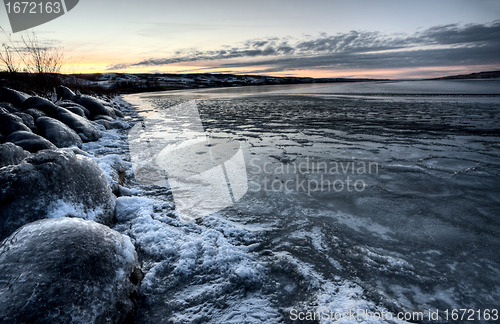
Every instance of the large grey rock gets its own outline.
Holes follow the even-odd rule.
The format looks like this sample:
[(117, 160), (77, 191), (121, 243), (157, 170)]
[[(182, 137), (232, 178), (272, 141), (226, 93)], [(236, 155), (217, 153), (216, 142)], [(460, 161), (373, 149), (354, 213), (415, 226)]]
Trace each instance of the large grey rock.
[(33, 221), (49, 217), (71, 216), (94, 220), (104, 224), (111, 224), (113, 221), (116, 198), (113, 194), (102, 170), (92, 159), (82, 155), (76, 154), (70, 149), (60, 149), (58, 150), (45, 150), (29, 156), (19, 165), (5, 167), (0, 169), (0, 240), (10, 234), (17, 228)]
[(113, 109), (114, 111), (116, 116), (122, 118), (124, 117), (124, 115), (121, 110), (114, 108)]
[(37, 129), (34, 118), (29, 114), (22, 112), (14, 112), (13, 114), (17, 116), (22, 119), (23, 123), (33, 132), (36, 132)]
[(24, 158), (28, 156), (29, 153), (22, 148), (12, 143), (6, 143), (4, 144), (0, 144), (0, 168), (9, 165), (16, 165), (20, 163)]
[(0, 88), (0, 101), (4, 102), (8, 102), (15, 106), (13, 107), (21, 108), (21, 107), (25, 100), (26, 100), (30, 97), (28, 94), (14, 90), (7, 88), (2, 87), (4, 88)]
[[(72, 101), (65, 101), (61, 103), (60, 102), (59, 106), (67, 109), (75, 113), (73, 110), (73, 109), (77, 108), (82, 111), (83, 111), (84, 115), (84, 116), (81, 117), (86, 117), (88, 120), (90, 117), (90, 112), (84, 107)], [(77, 113), (78, 114), (80, 115), (80, 113)]]
[(96, 117), (95, 115), (93, 119), (94, 121), (101, 120), (106, 120), (111, 122), (115, 119), (107, 115), (96, 115)]
[(39, 118), (40, 117), (46, 116), (48, 115), (38, 109), (32, 108), (30, 108), (25, 110), (22, 112), (31, 115), (34, 119), (35, 120)]
[(74, 92), (68, 88), (64, 86), (58, 86), (56, 90), (57, 98), (60, 99), (67, 100), (71, 100), (76, 96)]
[(14, 107), (11, 103), (5, 102), (0, 102), (0, 107), (4, 108), (5, 109), (10, 113), (13, 113), (21, 111), (19, 109)]
[(73, 113), (85, 118), (87, 118), (86, 114), (85, 116), (85, 112), (82, 108), (75, 106), (71, 106), (67, 107), (63, 107)]
[(24, 124), (22, 119), (15, 115), (10, 113), (5, 109), (0, 107), (0, 131), (5, 137), (12, 133), (18, 131), (24, 131), (31, 132), (30, 128)]
[(59, 148), (74, 146), (82, 147), (82, 140), (78, 134), (72, 129), (62, 122), (53, 118), (47, 117), (39, 117), (36, 122), (39, 134), (50, 141)]
[(98, 128), (87, 119), (71, 112), (64, 108), (59, 107), (57, 111), (57, 119), (64, 123), (76, 132), (81, 138), (85, 142), (94, 141), (99, 139), (102, 135)]
[(107, 130), (112, 129), (125, 129), (129, 127), (130, 127), (128, 123), (122, 121), (116, 120), (111, 121), (100, 119), (96, 120), (94, 122), (104, 126)]
[(35, 96), (29, 98), (23, 103), (22, 108), (24, 110), (31, 108), (34, 108), (39, 110), (51, 117), (55, 117), (57, 113), (57, 109), (58, 107), (49, 100), (41, 97), (37, 97)]
[(46, 149), (56, 149), (57, 147), (48, 140), (36, 134), (30, 132), (24, 131), (17, 131), (12, 133), (5, 138), (5, 142), (10, 142), (15, 144), (30, 152), (34, 153)]
[(64, 217), (64, 218), (40, 220), (23, 226), (0, 244), (0, 322), (12, 324), (23, 323), (63, 324), (132, 323), (134, 318), (136, 289), (142, 277), (134, 247), (129, 238), (103, 225), (90, 221)]
[(104, 105), (98, 100), (92, 97), (83, 95), (81, 96), (76, 96), (73, 101), (81, 105), (87, 109), (90, 113), (90, 119), (94, 120), (94, 116), (99, 115), (105, 115), (110, 116), (113, 118), (117, 118), (113, 109)]

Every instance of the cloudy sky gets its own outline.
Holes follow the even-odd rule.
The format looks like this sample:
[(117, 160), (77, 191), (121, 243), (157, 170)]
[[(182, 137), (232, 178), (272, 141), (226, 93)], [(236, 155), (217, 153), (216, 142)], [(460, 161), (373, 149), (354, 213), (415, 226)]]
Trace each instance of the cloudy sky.
[[(477, 0), (403, 1), (263, 0), (244, 1), (236, 0), (187, 0), (183, 1), (153, 0), (80, 0), (77, 6), (63, 16), (33, 29), (43, 44), (63, 47), (68, 64), (66, 72), (170, 72), (183, 73), (206, 72), (273, 75), (278, 76), (415, 78), (439, 76), (500, 69), (500, 0)], [(5, 9), (0, 9), (0, 25), (7, 33), (11, 32)], [(23, 32), (10, 35), (14, 43)], [(6, 42), (7, 36), (1, 33), (0, 42)]]

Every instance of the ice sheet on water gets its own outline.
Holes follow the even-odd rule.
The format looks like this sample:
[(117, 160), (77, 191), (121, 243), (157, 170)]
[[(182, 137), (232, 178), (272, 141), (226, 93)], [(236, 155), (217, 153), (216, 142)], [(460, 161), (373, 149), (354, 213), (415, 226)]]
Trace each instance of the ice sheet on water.
[(286, 93), (315, 94), (376, 94), (380, 95), (389, 94), (393, 95), (398, 94), (406, 95), (411, 94), (424, 94), (428, 95), (439, 94), (499, 94), (500, 82), (498, 79), (493, 80), (481, 79), (476, 80), (450, 80), (428, 81), (378, 82), (333, 84), (309, 89), (299, 89), (286, 91)]
[[(142, 287), (137, 323), (163, 322), (167, 320), (181, 323), (200, 322), (217, 323), (221, 322), (276, 323), (284, 320), (291, 306), (305, 310), (347, 310), (355, 306), (369, 310), (398, 309), (409, 310), (438, 307), (491, 305), (491, 298), (500, 295), (490, 284), (498, 281), (498, 259), (491, 246), (499, 246), (494, 234), (498, 228), (498, 165), (496, 137), (490, 130), (497, 123), (493, 108), (485, 104), (449, 104), (435, 101), (414, 103), (339, 100), (293, 99), (282, 97), (239, 100), (219, 100), (200, 102), (200, 112), (205, 128), (214, 133), (228, 132), (242, 141), (247, 157), (256, 157), (273, 166), (301, 162), (309, 155), (321, 161), (377, 161), (380, 165), (380, 174), (362, 176), (369, 186), (363, 193), (355, 196), (344, 193), (324, 193), (308, 196), (300, 192), (273, 192), (247, 193), (241, 202), (222, 212), (190, 223), (182, 223), (176, 214), (171, 194), (166, 188), (137, 186), (131, 179), (119, 189), (128, 195), (117, 200), (117, 230), (130, 236), (138, 252), (146, 274)], [(112, 177), (114, 165), (121, 159), (130, 175), (124, 131), (110, 130), (97, 142), (83, 145)], [(473, 120), (463, 121), (464, 112), (470, 112)], [(169, 106), (168, 99), (149, 102)], [(309, 179), (316, 179), (319, 175), (309, 174)]]

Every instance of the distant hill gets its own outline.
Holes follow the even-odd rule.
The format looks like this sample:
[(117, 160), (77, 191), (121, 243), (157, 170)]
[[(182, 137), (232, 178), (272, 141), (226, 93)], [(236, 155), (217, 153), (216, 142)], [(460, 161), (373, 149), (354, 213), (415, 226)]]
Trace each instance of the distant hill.
[[(299, 77), (278, 77), (255, 75), (213, 74), (208, 73), (190, 74), (168, 74), (150, 73), (140, 74), (118, 73), (95, 73), (93, 74), (53, 74), (49, 75), (57, 84), (62, 84), (86, 94), (105, 93), (126, 93), (204, 88), (227, 87), (257, 85), (269, 85), (315, 83), (354, 82), (379, 81), (387, 81), (387, 79), (349, 78), (321, 78)], [(36, 74), (19, 72), (14, 74), (0, 71), (0, 86), (4, 86), (28, 93), (32, 90), (39, 93), (50, 92), (54, 86), (48, 86), (43, 82), (39, 81)]]
[(206, 88), (227, 87), (257, 85), (301, 84), (305, 83), (324, 83), (347, 82), (385, 81), (388, 79), (346, 78), (321, 78), (299, 77), (276, 77), (257, 75), (212, 74), (210, 73), (188, 74), (161, 74), (157, 73), (153, 74), (105, 73), (98, 73), (96, 74), (74, 74), (66, 77), (71, 77), (85, 80), (91, 84), (100, 86), (106, 89), (114, 90), (120, 92), (133, 92), (156, 91)]
[(483, 79), (496, 78), (500, 78), (500, 71), (488, 71), (486, 72), (481, 72), (468, 74), (464, 75), (460, 75), (448, 76), (437, 78), (427, 79), (430, 80), (438, 80), (459, 79)]

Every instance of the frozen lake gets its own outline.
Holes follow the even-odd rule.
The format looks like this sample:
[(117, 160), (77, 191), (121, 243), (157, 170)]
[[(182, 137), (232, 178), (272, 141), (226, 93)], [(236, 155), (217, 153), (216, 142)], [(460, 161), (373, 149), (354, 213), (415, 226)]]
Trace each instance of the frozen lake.
[[(229, 138), (240, 142), (246, 168), (248, 192), (229, 207), (190, 222), (182, 222), (176, 212), (171, 189), (159, 186), (135, 184), (139, 195), (118, 199), (123, 211), (116, 229), (130, 236), (135, 244), (147, 275), (142, 285), (137, 322), (216, 323), (288, 323), (294, 309), (300, 312), (344, 312), (359, 309), (375, 312), (424, 312), (439, 310), (442, 322), (447, 309), (497, 309), (500, 296), (500, 80), (448, 80), (273, 86), (195, 90), (129, 95), (124, 99), (135, 105), (143, 121), (154, 113), (194, 99), (207, 138)], [(355, 322), (371, 322), (365, 318), (358, 318)]]

